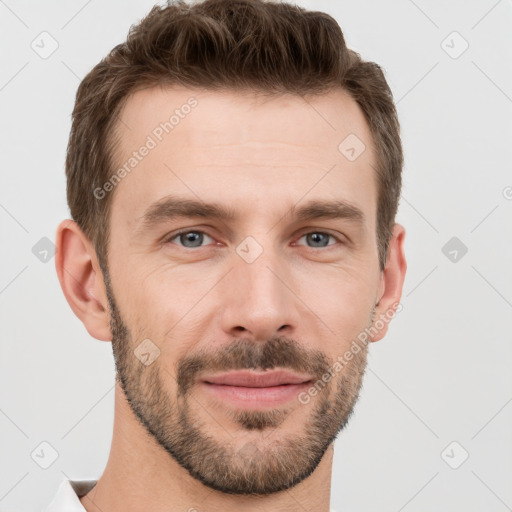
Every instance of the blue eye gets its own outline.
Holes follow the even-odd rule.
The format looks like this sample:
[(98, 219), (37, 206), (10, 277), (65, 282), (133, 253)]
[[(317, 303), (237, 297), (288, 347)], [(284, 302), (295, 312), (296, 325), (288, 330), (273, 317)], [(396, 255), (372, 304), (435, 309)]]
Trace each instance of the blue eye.
[(330, 245), (335, 245), (328, 243), (330, 237), (335, 240), (339, 240), (331, 234), (323, 232), (315, 231), (302, 235), (301, 239), (306, 237), (306, 239), (314, 244), (311, 248), (321, 248), (326, 247)]
[(167, 240), (168, 243), (178, 238), (185, 248), (194, 248), (201, 247), (205, 236), (211, 239), (207, 234), (201, 231), (185, 231), (175, 235)]

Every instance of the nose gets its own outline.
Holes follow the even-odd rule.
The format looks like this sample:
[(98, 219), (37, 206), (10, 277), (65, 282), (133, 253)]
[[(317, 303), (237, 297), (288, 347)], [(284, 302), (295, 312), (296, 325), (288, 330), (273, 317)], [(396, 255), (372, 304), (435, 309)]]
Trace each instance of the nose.
[(222, 326), (223, 330), (231, 337), (242, 337), (264, 342), (274, 335), (291, 335), (296, 331), (299, 315), (298, 306), (299, 300), (295, 293), (289, 270), (285, 265), (281, 264), (278, 256), (273, 252), (265, 250), (256, 260), (250, 263), (235, 255), (235, 268), (229, 273), (226, 285), (227, 289), (223, 289)]

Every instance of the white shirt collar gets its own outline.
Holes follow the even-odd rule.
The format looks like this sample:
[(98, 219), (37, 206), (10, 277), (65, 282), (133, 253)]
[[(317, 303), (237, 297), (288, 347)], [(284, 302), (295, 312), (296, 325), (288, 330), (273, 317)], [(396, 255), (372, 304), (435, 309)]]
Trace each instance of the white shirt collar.
[(74, 480), (76, 481), (65, 479), (67, 480), (62, 481), (52, 501), (42, 512), (86, 512), (86, 510), (78, 499), (88, 493), (94, 486), (98, 480)]

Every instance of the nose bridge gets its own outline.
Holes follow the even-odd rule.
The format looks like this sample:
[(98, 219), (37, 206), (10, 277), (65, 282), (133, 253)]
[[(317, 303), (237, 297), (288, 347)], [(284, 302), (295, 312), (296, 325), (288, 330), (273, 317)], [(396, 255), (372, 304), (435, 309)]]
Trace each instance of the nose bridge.
[(288, 286), (289, 274), (286, 268), (282, 263), (282, 258), (271, 246), (266, 246), (254, 260), (251, 259), (259, 252), (253, 240), (248, 240), (246, 246), (242, 241), (234, 257), (234, 267), (229, 280), (230, 289), (224, 304), (222, 321), (224, 330), (233, 335), (239, 335), (242, 331), (245, 336), (251, 336), (258, 340), (263, 341), (274, 335), (279, 335), (281, 330), (286, 326), (290, 329), (295, 328), (297, 319), (296, 298)]

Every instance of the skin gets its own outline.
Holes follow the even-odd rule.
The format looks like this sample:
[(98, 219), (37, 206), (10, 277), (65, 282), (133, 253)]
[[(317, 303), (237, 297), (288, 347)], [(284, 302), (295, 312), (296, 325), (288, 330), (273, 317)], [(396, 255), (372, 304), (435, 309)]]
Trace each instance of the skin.
[[(112, 342), (117, 371), (114, 430), (108, 463), (96, 486), (80, 501), (87, 511), (248, 511), (329, 510), (334, 439), (352, 414), (366, 365), (366, 345), (306, 404), (294, 399), (276, 408), (249, 406), (243, 409), (210, 396), (196, 381), (199, 375), (255, 366), (296, 370), (320, 379), (365, 328), (399, 302), (406, 271), (403, 225), (395, 224), (384, 271), (379, 270), (376, 234), (377, 187), (375, 173), (376, 161), (370, 131), (358, 104), (343, 90), (304, 99), (289, 95), (270, 99), (242, 93), (155, 87), (139, 91), (127, 100), (118, 127), (121, 142), (115, 157), (121, 166), (155, 128), (193, 95), (199, 104), (110, 192), (113, 196), (107, 277), (102, 274), (93, 246), (74, 221), (66, 220), (58, 226), (56, 266), (61, 286), (71, 307), (93, 338)], [(236, 220), (224, 221), (207, 218), (175, 218), (141, 230), (140, 218), (151, 203), (169, 195), (221, 204), (235, 211)], [(286, 215), (291, 208), (312, 200), (344, 200), (364, 212), (363, 224), (347, 219), (318, 219), (303, 222)], [(337, 147), (352, 132), (366, 144), (366, 151), (350, 162)], [(134, 350), (147, 338), (161, 352), (147, 367), (134, 354)], [(249, 235), (263, 250), (250, 264), (236, 250)], [(172, 236), (181, 228), (204, 235), (200, 239)], [(386, 336), (387, 322), (368, 339), (373, 343)]]

